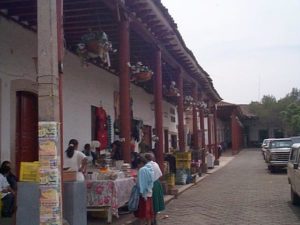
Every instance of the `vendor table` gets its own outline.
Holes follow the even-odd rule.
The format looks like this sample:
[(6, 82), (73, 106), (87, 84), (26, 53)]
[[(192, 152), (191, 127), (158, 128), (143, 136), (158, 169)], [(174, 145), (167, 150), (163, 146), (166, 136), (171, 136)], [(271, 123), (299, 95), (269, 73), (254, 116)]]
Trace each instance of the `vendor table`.
[(118, 209), (126, 203), (129, 199), (131, 192), (132, 188), (135, 184), (134, 179), (132, 178), (121, 178), (123, 179), (111, 180), (86, 180), (87, 188), (87, 211), (103, 211), (106, 207), (108, 210), (108, 223), (112, 223), (112, 215), (118, 216)]

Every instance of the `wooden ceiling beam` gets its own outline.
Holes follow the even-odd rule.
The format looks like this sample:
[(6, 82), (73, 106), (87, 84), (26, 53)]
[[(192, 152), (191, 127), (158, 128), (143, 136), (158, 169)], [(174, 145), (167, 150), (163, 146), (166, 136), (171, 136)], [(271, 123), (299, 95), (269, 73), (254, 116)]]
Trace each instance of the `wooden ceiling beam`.
[(103, 11), (107, 12), (107, 8), (103, 7), (83, 7), (85, 8), (70, 9), (64, 9), (64, 14), (67, 13), (82, 12), (83, 10), (83, 12), (87, 11), (91, 12), (90, 11), (94, 12), (100, 10), (105, 10)]

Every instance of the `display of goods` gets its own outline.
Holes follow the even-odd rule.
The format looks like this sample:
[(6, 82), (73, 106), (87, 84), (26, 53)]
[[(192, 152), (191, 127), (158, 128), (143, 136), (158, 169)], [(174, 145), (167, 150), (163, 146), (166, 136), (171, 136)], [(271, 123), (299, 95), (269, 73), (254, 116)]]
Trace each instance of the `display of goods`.
[(193, 159), (191, 157), (191, 152), (175, 152), (176, 161), (177, 160), (189, 160)]

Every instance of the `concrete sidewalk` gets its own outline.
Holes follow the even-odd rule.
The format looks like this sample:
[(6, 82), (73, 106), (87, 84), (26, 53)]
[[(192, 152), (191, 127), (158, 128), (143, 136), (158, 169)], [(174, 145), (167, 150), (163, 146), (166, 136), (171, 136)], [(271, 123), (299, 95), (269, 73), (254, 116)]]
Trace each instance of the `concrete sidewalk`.
[[(206, 174), (202, 174), (202, 176), (196, 178), (196, 182), (185, 185), (176, 185), (177, 190), (178, 188), (178, 193), (175, 197), (175, 195), (165, 195), (164, 198), (166, 204), (167, 204), (174, 199), (180, 197), (179, 195), (195, 185), (196, 185), (201, 181), (202, 181), (210, 175), (216, 172), (225, 166), (232, 161), (235, 157), (236, 156), (232, 156), (231, 152), (232, 151), (228, 150), (227, 151), (223, 153), (221, 158), (219, 160), (219, 165), (214, 167), (213, 169), (208, 169), (208, 171)], [(120, 215), (120, 218), (115, 218), (114, 216), (113, 220), (112, 225), (138, 225), (138, 224), (135, 217), (131, 214), (126, 214), (128, 215)], [(88, 221), (88, 225), (100, 225), (107, 224), (105, 219), (89, 219)], [(168, 217), (168, 216), (164, 214), (165, 215), (158, 215), (158, 220), (164, 219)]]
[[(201, 177), (197, 177), (195, 183), (193, 183), (185, 185), (176, 185), (177, 190), (178, 188), (178, 193), (175, 197), (175, 195), (165, 195), (164, 198), (166, 204), (167, 204), (171, 201), (176, 198), (182, 193), (198, 183), (206, 178), (211, 174), (215, 173), (216, 172), (225, 166), (234, 159), (235, 156), (232, 156), (230, 150), (225, 151), (222, 156), (219, 160), (220, 164), (212, 169), (209, 169), (207, 173), (202, 175)], [(132, 213), (130, 214), (126, 214), (122, 215), (122, 213), (119, 218), (117, 218), (113, 217), (112, 225), (127, 225), (131, 224), (134, 225), (136, 220)], [(102, 225), (107, 224), (107, 219), (91, 218), (89, 217), (87, 225)], [(5, 218), (0, 218), (0, 225), (13, 225), (13, 223), (12, 219)], [(161, 217), (158, 217), (159, 220), (165, 218), (165, 215)]]

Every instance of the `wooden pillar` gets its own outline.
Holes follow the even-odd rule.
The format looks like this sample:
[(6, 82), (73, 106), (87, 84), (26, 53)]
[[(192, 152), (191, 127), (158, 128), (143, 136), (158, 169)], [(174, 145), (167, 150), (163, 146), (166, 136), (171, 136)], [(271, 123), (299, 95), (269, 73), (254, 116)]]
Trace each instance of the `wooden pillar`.
[(120, 115), (120, 138), (123, 138), (122, 147), (123, 158), (126, 163), (130, 163), (131, 161), (130, 143), (131, 139), (131, 118), (130, 95), (130, 83), (128, 62), (130, 62), (130, 54), (129, 50), (130, 46), (129, 35), (129, 21), (121, 21), (119, 25), (119, 32), (120, 30), (119, 37), (120, 42), (119, 51), (119, 72), (120, 70), (119, 79), (119, 93)]
[[(195, 104), (193, 107), (193, 145), (194, 149), (199, 149), (199, 145), (198, 132), (198, 122), (197, 111), (197, 107)], [(198, 100), (197, 86), (195, 85), (194, 84), (192, 92), (194, 101), (197, 102)]]
[(215, 158), (215, 165), (219, 165), (219, 159), (218, 144), (218, 138), (217, 134), (218, 136), (217, 129), (217, 109), (215, 105), (214, 110), (213, 118), (214, 120), (214, 142)]
[(200, 121), (201, 141), (201, 148), (205, 148), (205, 133), (204, 118), (204, 111), (202, 108), (199, 113)]
[(207, 171), (206, 156), (205, 139), (205, 134), (204, 117), (204, 109), (200, 109), (199, 115), (200, 125), (201, 142), (201, 146), (202, 150), (201, 159), (202, 163), (201, 164), (201, 169), (202, 173), (206, 173)]
[(161, 52), (160, 50), (156, 50), (154, 58), (155, 65), (154, 80), (154, 93), (155, 115), (155, 126), (156, 134), (158, 138), (158, 142), (156, 144), (155, 154), (157, 163), (158, 163), (162, 171), (163, 171), (163, 164), (164, 160), (163, 151), (163, 108), (162, 101), (163, 103), (162, 86), (162, 65)]
[(210, 111), (207, 118), (208, 122), (208, 149), (210, 153), (214, 153), (212, 151), (212, 127), (211, 114)]
[(237, 153), (238, 149), (237, 136), (238, 138), (238, 130), (236, 116), (235, 109), (232, 113), (231, 118), (231, 130), (232, 152), (233, 155)]
[[(39, 158), (41, 169), (46, 172), (51, 170), (53, 174), (57, 177), (56, 181), (50, 184), (46, 182), (41, 181), (40, 186), (40, 192), (41, 196), (47, 196), (50, 190), (52, 192), (51, 199), (54, 200), (53, 204), (57, 206), (53, 210), (49, 209), (48, 201), (41, 198), (40, 201), (40, 223), (43, 223), (43, 217), (47, 216), (56, 215), (53, 219), (52, 223), (60, 225), (62, 224), (62, 208), (61, 192), (62, 188), (61, 181), (61, 142), (62, 140), (60, 130), (61, 111), (60, 100), (61, 93), (59, 73), (62, 69), (61, 61), (62, 61), (62, 15), (62, 1), (44, 0), (46, 1), (37, 1), (37, 28), (38, 57), (37, 61), (38, 65), (38, 103), (39, 131), (44, 131), (39, 133)], [(49, 162), (50, 159), (53, 163), (50, 169)], [(47, 154), (50, 150), (51, 154)]]
[(177, 82), (180, 95), (178, 98), (177, 108), (178, 120), (178, 131), (179, 147), (179, 151), (185, 151), (185, 147), (184, 130), (184, 119), (183, 114), (184, 110), (183, 101), (184, 96), (183, 91), (183, 78), (181, 74), (180, 75), (180, 70), (178, 70), (177, 77)]

